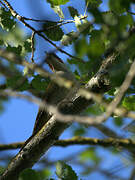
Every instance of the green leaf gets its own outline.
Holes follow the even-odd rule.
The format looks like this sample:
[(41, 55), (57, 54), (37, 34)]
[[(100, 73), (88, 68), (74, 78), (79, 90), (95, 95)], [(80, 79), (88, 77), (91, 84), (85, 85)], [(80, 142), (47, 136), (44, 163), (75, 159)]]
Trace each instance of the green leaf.
[(128, 9), (129, 11), (130, 6), (130, 2), (132, 1), (128, 0), (124, 1), (126, 0), (121, 0), (113, 1), (115, 0), (110, 0), (109, 3), (110, 10), (116, 13), (120, 14), (127, 11)]
[(3, 45), (4, 43), (4, 42), (1, 38), (0, 40), (0, 45)]
[(79, 14), (77, 10), (78, 9), (73, 8), (75, 7), (69, 6), (68, 5), (68, 9), (72, 18), (76, 17), (74, 16), (79, 16)]
[(46, 1), (52, 5), (50, 6), (55, 6), (62, 5), (66, 4), (66, 3), (70, 1), (68, 0), (48, 0)]
[(7, 31), (8, 31), (15, 27), (16, 23), (14, 19), (9, 10), (5, 10), (4, 8), (0, 7), (0, 24), (3, 29)]
[(5, 168), (1, 166), (0, 167), (0, 175), (2, 175), (5, 170)]
[(45, 90), (47, 87), (50, 81), (48, 81), (50, 80), (46, 78), (46, 79), (39, 75), (35, 75), (32, 81), (31, 82), (32, 87), (37, 90), (40, 91), (45, 91)]
[(19, 45), (18, 47), (13, 47), (9, 45), (8, 45), (6, 49), (7, 51), (12, 52), (18, 55), (20, 55), (22, 51), (22, 46)]
[(54, 41), (58, 41), (62, 39), (62, 37), (64, 34), (64, 33), (60, 27), (58, 26), (56, 22), (48, 22), (44, 24), (43, 27), (44, 32), (46, 36), (50, 39)]
[(81, 136), (85, 134), (85, 132), (86, 132), (84, 127), (80, 127), (80, 128), (75, 129), (74, 134), (74, 136)]
[(5, 102), (6, 102), (10, 99), (6, 96), (0, 96), (0, 114), (1, 112), (2, 114), (5, 109)]
[(126, 55), (127, 51), (124, 52), (124, 50), (122, 56), (118, 57), (117, 58), (117, 64), (115, 64), (112, 68), (110, 73), (110, 77), (112, 85), (112, 86), (117, 87), (119, 87), (122, 83), (125, 78), (126, 75), (128, 71), (130, 66), (130, 62), (129, 62), (127, 57), (123, 55), (125, 53)]
[(24, 80), (24, 77), (20, 75), (16, 75), (16, 76), (9, 78), (7, 78), (7, 86), (8, 88), (12, 88), (18, 90), (23, 91), (27, 90), (30, 86), (28, 81), (29, 80), (25, 78)]
[(48, 169), (44, 169), (40, 171), (36, 171), (31, 169), (27, 169), (25, 170), (20, 174), (19, 179), (20, 180), (43, 180), (47, 178), (51, 175), (50, 171)]
[(122, 106), (126, 108), (127, 110), (131, 111), (135, 111), (135, 95), (133, 95), (131, 96), (125, 97), (122, 102)]
[(116, 126), (121, 127), (123, 124), (123, 119), (120, 117), (114, 117), (114, 122)]
[(72, 42), (76, 40), (78, 38), (79, 34), (78, 32), (71, 31), (70, 33), (66, 34), (64, 34), (61, 40), (62, 45), (67, 46), (71, 44), (72, 44)]
[(56, 14), (58, 14), (59, 17), (63, 19), (64, 19), (64, 15), (62, 10), (60, 6), (53, 6), (52, 8)]
[(77, 180), (78, 178), (76, 174), (73, 170), (72, 167), (61, 161), (58, 161), (56, 165), (56, 174), (58, 177), (59, 178), (62, 180), (68, 180), (72, 179), (73, 180)]
[(101, 110), (101, 106), (96, 103), (95, 104), (88, 108), (87, 108), (85, 112), (89, 115), (90, 114), (95, 115), (99, 115), (103, 113), (102, 108)]
[(98, 164), (99, 163), (101, 159), (97, 156), (95, 149), (96, 148), (90, 147), (92, 148), (87, 148), (86, 150), (82, 152), (80, 156), (80, 160), (83, 162), (92, 160), (95, 164)]
[(104, 32), (101, 30), (93, 30), (91, 33), (90, 43), (88, 53), (89, 51), (89, 56), (93, 57), (97, 57), (101, 55), (103, 54), (101, 53), (104, 53), (105, 48), (105, 44), (106, 36), (104, 36)]
[(34, 170), (31, 169), (27, 169), (25, 170), (20, 174), (20, 178), (23, 180), (41, 180), (41, 179), (38, 173)]
[(89, 47), (86, 39), (84, 38), (77, 40), (75, 44), (75, 50), (79, 57), (83, 57), (86, 53), (87, 52)]
[(41, 180), (45, 178), (50, 176), (51, 174), (50, 170), (48, 169), (44, 169), (38, 172), (41, 178)]
[(32, 51), (31, 44), (31, 39), (26, 39), (24, 43), (24, 46), (23, 47), (25, 48), (26, 52), (31, 52)]
[(88, 4), (90, 8), (95, 8), (99, 7), (99, 6), (102, 2), (102, 0), (86, 0), (87, 3), (90, 3)]

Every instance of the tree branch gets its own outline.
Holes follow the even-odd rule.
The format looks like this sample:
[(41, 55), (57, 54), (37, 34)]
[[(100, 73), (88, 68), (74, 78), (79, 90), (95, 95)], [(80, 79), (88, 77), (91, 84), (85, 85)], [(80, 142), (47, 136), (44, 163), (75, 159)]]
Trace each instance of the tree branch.
[[(7, 60), (16, 64), (28, 67), (30, 70), (38, 72), (41, 76), (45, 77), (49, 77), (52, 81), (56, 82), (57, 84), (61, 86), (65, 86), (66, 88), (70, 88), (72, 86), (72, 82), (68, 80), (67, 79), (65, 83), (65, 79), (61, 77), (56, 74), (51, 74), (40, 66), (36, 64), (30, 63), (26, 61), (19, 56), (14, 53), (10, 52), (7, 51), (1, 48), (0, 49), (0, 57), (1, 57)], [(12, 74), (10, 72), (10, 75), (8, 71), (7, 73), (7, 77), (8, 77)], [(5, 70), (8, 70), (6, 69), (5, 68), (2, 72), (5, 73)], [(0, 64), (1, 69), (4, 67)]]
[[(4, 179), (8, 180), (9, 179), (14, 178), (14, 180), (18, 178), (20, 172), (27, 168), (29, 168), (33, 166), (39, 159), (56, 141), (61, 134), (66, 128), (70, 126), (70, 124), (68, 123), (59, 122), (55, 115), (53, 115), (50, 119), (43, 127), (20, 151), (16, 156), (11, 162), (1, 178), (1, 180)], [(89, 90), (93, 92), (98, 93), (107, 91), (110, 87), (108, 81), (106, 81), (106, 70), (110, 64), (114, 63), (116, 58), (116, 55), (112, 55), (105, 60), (109, 62), (103, 67), (105, 68), (100, 69), (96, 75), (85, 85), (86, 90)], [(65, 101), (60, 104), (59, 105), (59, 109), (61, 113), (66, 114), (78, 114), (84, 110), (88, 105), (93, 104), (93, 100), (91, 99), (86, 99), (86, 98), (76, 94), (71, 98), (72, 100), (70, 103)]]
[(13, 8), (7, 0), (3, 0), (5, 4), (6, 4), (10, 11), (13, 17), (15, 17), (20, 21), (27, 27), (34, 32), (36, 33), (34, 34), (37, 34), (52, 45), (59, 51), (62, 53), (66, 54), (67, 55), (72, 58), (74, 58), (78, 60), (83, 63), (85, 63), (83, 60), (77, 57), (73, 56), (65, 51), (63, 50), (50, 40), (46, 37), (39, 31), (37, 30), (26, 22), (25, 20), (26, 18), (22, 16), (19, 15)]
[[(132, 139), (128, 139), (120, 138), (122, 139), (115, 138), (111, 138), (101, 139), (95, 138), (83, 137), (77, 136), (69, 139), (59, 140), (57, 140), (53, 145), (53, 146), (68, 147), (66, 146), (77, 145), (96, 145), (104, 147), (114, 147), (119, 148), (117, 147), (125, 148), (129, 148), (127, 149), (131, 148), (134, 149), (135, 147), (135, 141), (131, 140)], [(5, 150), (11, 150), (15, 149), (20, 148), (24, 145), (24, 142), (17, 142), (19, 143), (4, 144), (0, 144), (0, 151)]]

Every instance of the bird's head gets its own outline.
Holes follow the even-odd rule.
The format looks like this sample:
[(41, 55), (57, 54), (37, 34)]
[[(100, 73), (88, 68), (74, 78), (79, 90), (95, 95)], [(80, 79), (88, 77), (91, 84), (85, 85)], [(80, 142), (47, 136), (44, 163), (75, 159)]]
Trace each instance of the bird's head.
[(63, 71), (66, 72), (67, 70), (67, 68), (61, 59), (54, 53), (47, 53), (45, 61), (46, 61), (46, 62), (49, 66), (53, 72), (59, 71)]

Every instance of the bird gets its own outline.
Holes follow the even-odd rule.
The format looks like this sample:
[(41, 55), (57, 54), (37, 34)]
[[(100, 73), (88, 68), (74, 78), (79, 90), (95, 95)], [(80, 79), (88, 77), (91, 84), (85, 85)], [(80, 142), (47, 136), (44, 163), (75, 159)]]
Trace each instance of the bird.
[[(73, 82), (74, 84), (76, 81), (74, 75), (66, 66), (62, 60), (54, 53), (48, 53), (46, 57), (45, 61), (49, 66), (52, 71), (59, 76), (67, 80), (69, 80)], [(57, 104), (61, 102), (68, 94), (70, 90), (63, 86), (61, 86), (54, 82), (50, 82), (50, 83), (46, 89), (46, 91), (44, 95), (43, 100), (44, 101), (48, 104), (52, 105), (57, 106)], [(40, 108), (39, 109), (34, 126), (32, 135), (34, 136), (44, 125), (49, 119), (50, 119), (51, 115), (46, 109)]]
[[(65, 80), (69, 80), (72, 82), (73, 82), (74, 87), (72, 86), (71, 88), (67, 88), (64, 86), (59, 86), (57, 82), (51, 81), (46, 89), (43, 97), (42, 97), (45, 102), (50, 105), (56, 106), (62, 101), (65, 99), (70, 99), (70, 97), (75, 91), (77, 82), (75, 78), (73, 73), (69, 70), (62, 60), (54, 53), (47, 53), (45, 60), (45, 61), (53, 72), (55, 74), (60, 77), (64, 78)], [(48, 112), (47, 108), (43, 108), (39, 107), (38, 114), (37, 114), (33, 130), (32, 135), (26, 140), (24, 144), (21, 148), (20, 151), (24, 148), (27, 143), (41, 130), (44, 125), (48, 122), (52, 115), (50, 112)]]

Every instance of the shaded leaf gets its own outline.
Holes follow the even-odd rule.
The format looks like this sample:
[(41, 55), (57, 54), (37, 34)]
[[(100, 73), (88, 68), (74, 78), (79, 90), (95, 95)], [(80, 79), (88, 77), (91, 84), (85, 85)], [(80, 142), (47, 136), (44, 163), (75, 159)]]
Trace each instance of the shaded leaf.
[(102, 114), (103, 110), (102, 111), (101, 106), (95, 103), (95, 104), (88, 108), (87, 109), (85, 112), (88, 114), (97, 115), (98, 115)]
[(40, 91), (45, 91), (45, 90), (47, 87), (50, 81), (48, 81), (50, 80), (46, 78), (46, 79), (39, 75), (35, 75), (32, 81), (31, 82), (32, 87), (37, 90)]
[(1, 166), (0, 167), (0, 174), (1, 176), (4, 171), (6, 169)]
[(115, 125), (120, 127), (121, 126), (123, 125), (123, 119), (120, 117), (114, 117), (114, 121)]
[(99, 6), (102, 2), (102, 0), (86, 0), (86, 2), (90, 4), (88, 4), (90, 7), (91, 8), (99, 7)]
[(78, 178), (76, 174), (73, 170), (72, 167), (61, 161), (58, 161), (56, 165), (56, 173), (59, 179), (60, 178), (62, 180), (67, 180), (72, 179), (73, 180), (77, 180)]
[(79, 14), (77, 10), (78, 9), (73, 8), (75, 7), (69, 6), (68, 5), (68, 9), (72, 18), (76, 17), (74, 16), (79, 16)]
[(75, 129), (74, 134), (74, 136), (80, 136), (84, 135), (86, 131), (84, 127), (80, 127), (80, 128)]
[(4, 8), (0, 7), (0, 24), (2, 28), (8, 31), (15, 27), (16, 23), (14, 19), (9, 10), (5, 10)]
[(84, 161), (88, 161), (92, 160), (95, 164), (98, 164), (99, 163), (101, 159), (97, 156), (95, 149), (96, 148), (90, 147), (92, 148), (88, 148), (80, 154), (80, 160), (84, 162)]
[(126, 11), (127, 10), (129, 10), (130, 6), (130, 2), (132, 1), (128, 0), (124, 1), (126, 0), (117, 0), (119, 1), (110, 0), (109, 3), (110, 10), (112, 10), (114, 12), (118, 13), (122, 13)]
[(24, 43), (24, 46), (23, 47), (25, 48), (26, 52), (31, 52), (32, 51), (31, 44), (31, 39), (26, 39)]
[(122, 102), (122, 106), (126, 108), (127, 110), (131, 111), (135, 111), (135, 95), (133, 95), (131, 96), (125, 97)]
[(34, 170), (31, 169), (27, 169), (25, 170), (20, 174), (20, 178), (23, 180), (41, 180), (41, 179), (38, 173)]
[(13, 47), (9, 45), (8, 45), (6, 49), (7, 51), (12, 52), (18, 55), (21, 55), (22, 50), (22, 46), (20, 45), (17, 47)]
[(30, 86), (28, 81), (29, 80), (25, 78), (24, 80), (24, 77), (20, 75), (16, 75), (16, 76), (9, 78), (7, 78), (7, 87), (10, 88), (18, 90), (23, 91), (27, 90)]
[(58, 41), (62, 39), (62, 37), (64, 34), (64, 33), (60, 27), (56, 25), (58, 24), (55, 22), (48, 22), (44, 24), (43, 27), (45, 35), (50, 39), (54, 41)]

